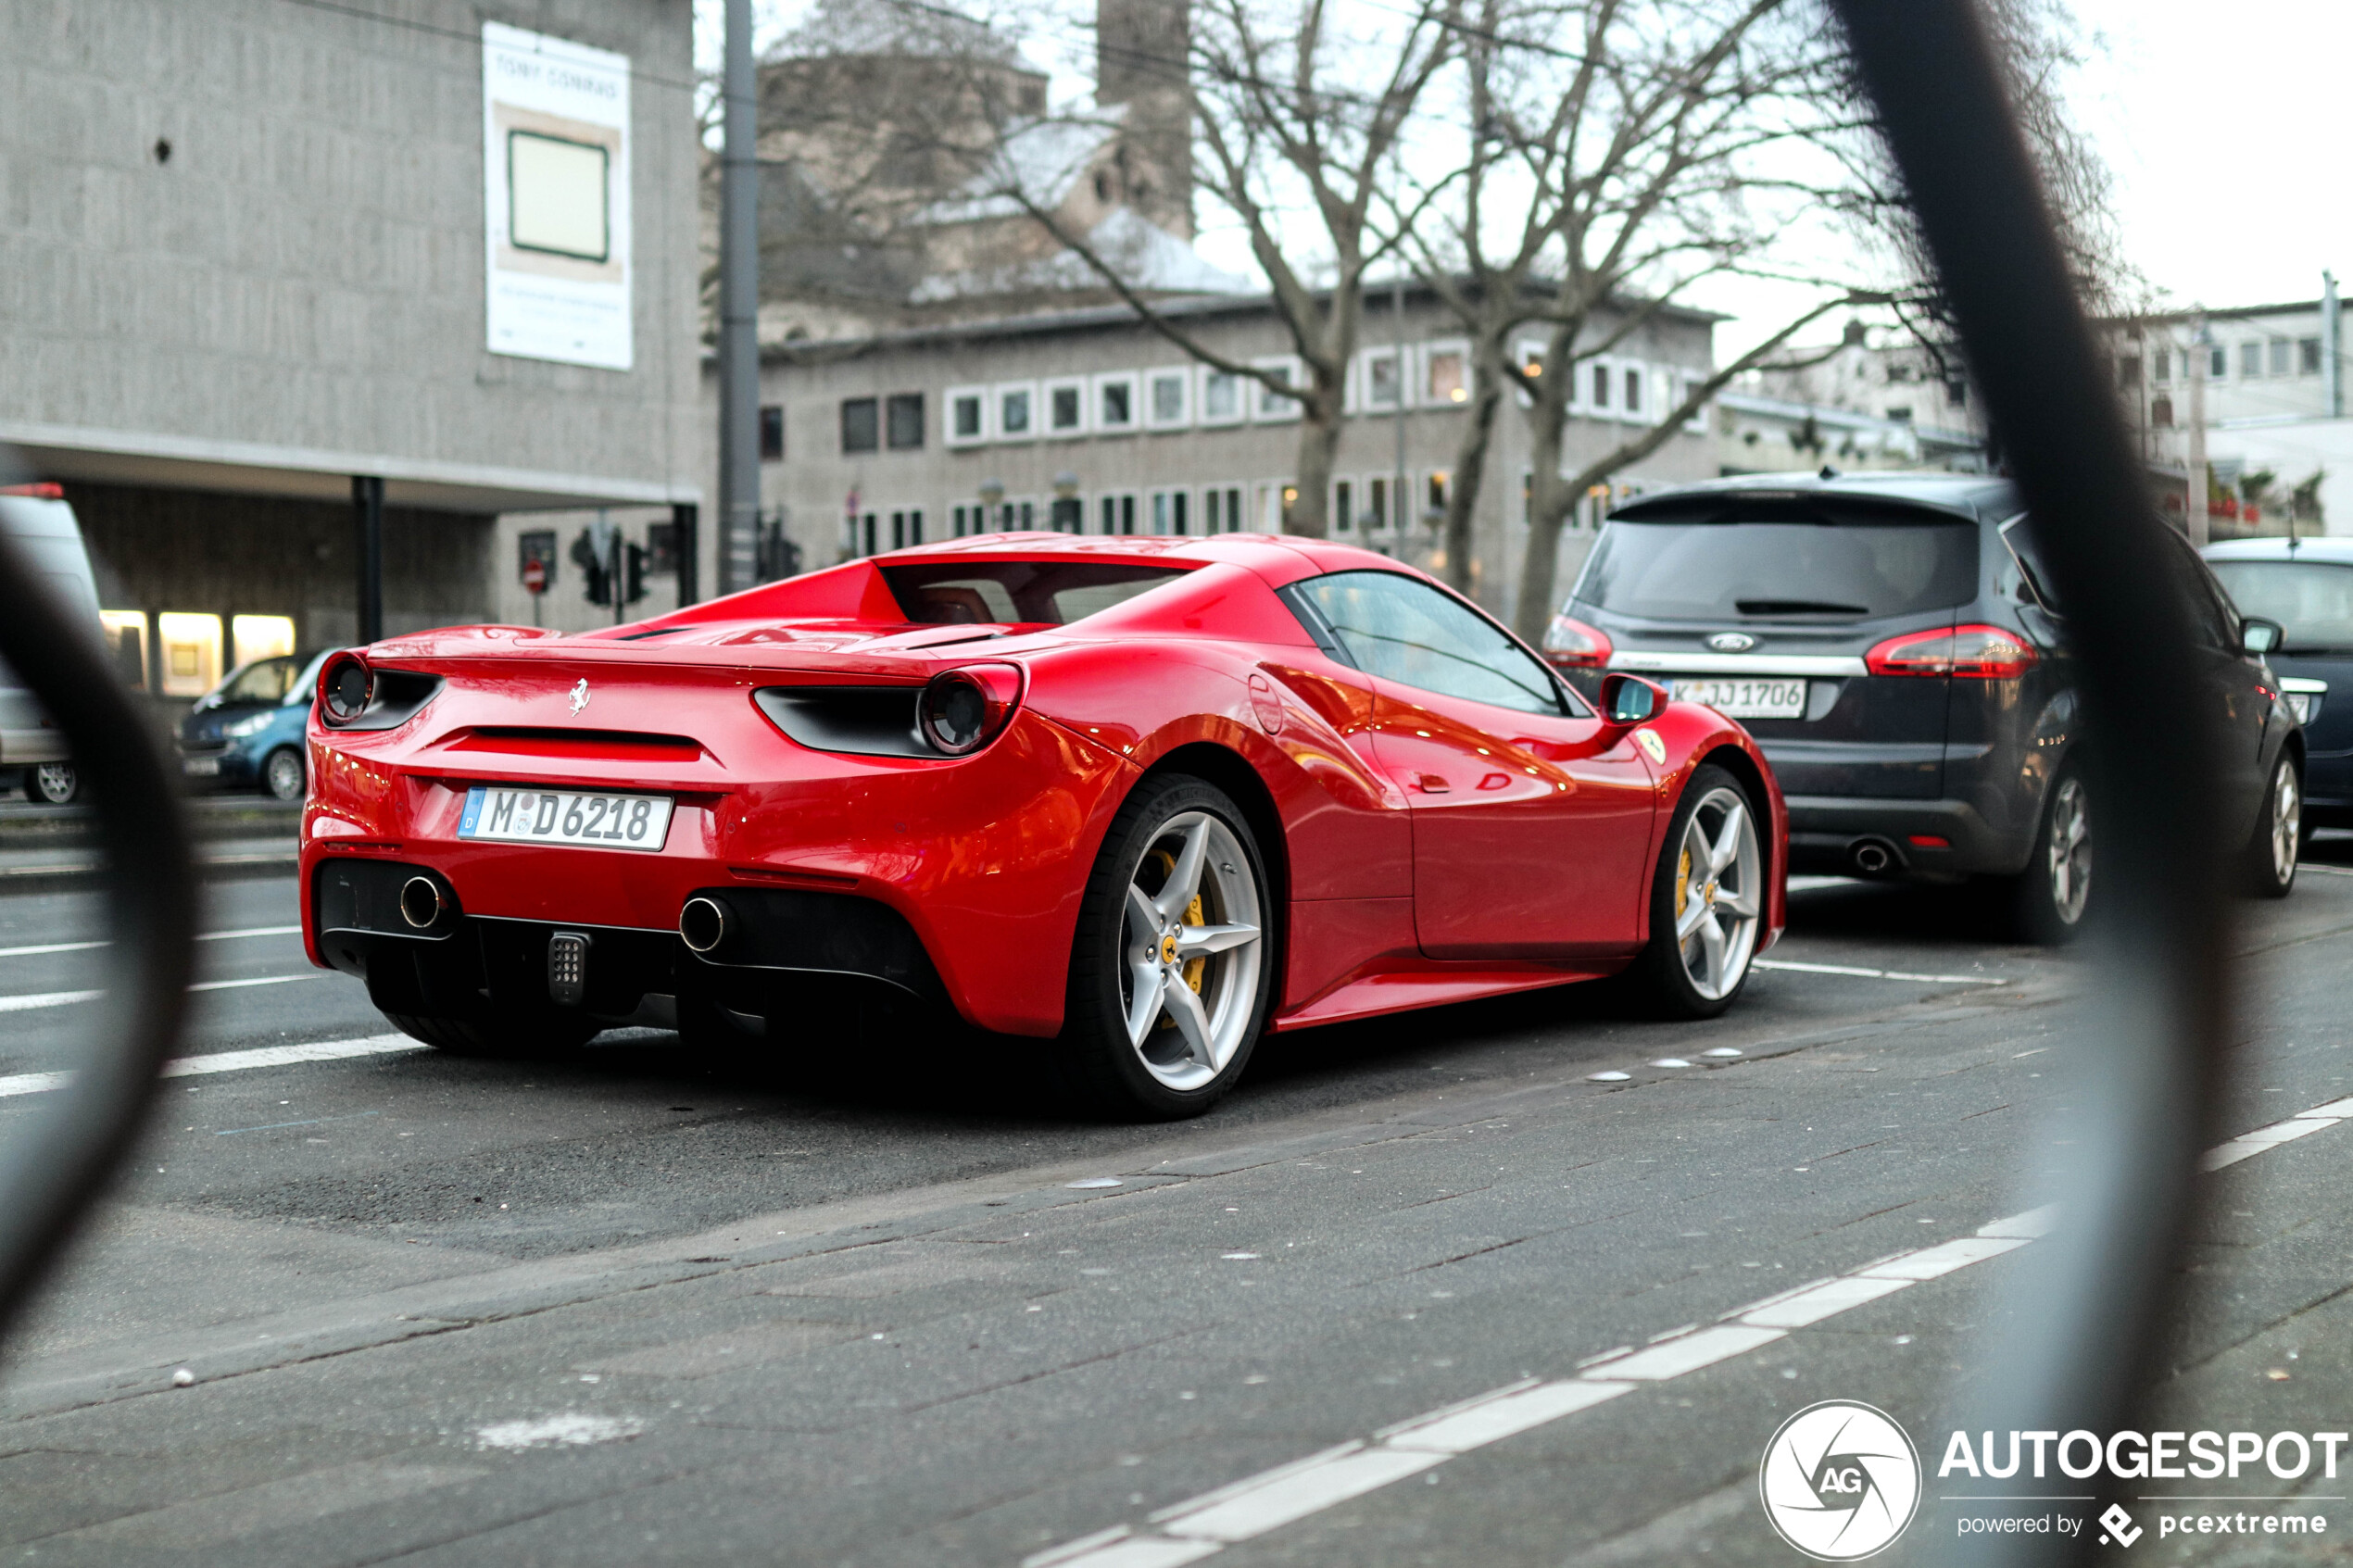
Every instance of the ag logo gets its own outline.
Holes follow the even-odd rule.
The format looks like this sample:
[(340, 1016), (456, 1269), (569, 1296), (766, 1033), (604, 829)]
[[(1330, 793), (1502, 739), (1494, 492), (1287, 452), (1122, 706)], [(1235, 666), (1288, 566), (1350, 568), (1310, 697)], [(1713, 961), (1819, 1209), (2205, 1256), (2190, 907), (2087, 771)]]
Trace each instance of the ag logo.
[(1667, 747), (1661, 737), (1649, 728), (1645, 727), (1634, 731), (1633, 738), (1645, 755), (1655, 764), (1664, 764), (1667, 755)]
[(2108, 1532), (2100, 1537), (2101, 1544), (2109, 1544), (2111, 1538), (2128, 1549), (2145, 1532), (2144, 1528), (2136, 1525), (2129, 1512), (2117, 1504), (2112, 1504), (2099, 1517), (2098, 1522)]
[(1916, 1449), (1900, 1425), (1875, 1407), (1833, 1399), (1810, 1406), (1788, 1419), (1768, 1442), (1760, 1468), (1760, 1493), (1768, 1520), (1789, 1546), (1819, 1562), (1851, 1562), (1875, 1555), (1897, 1539), (1915, 1515), (1921, 1490), (1921, 1471)]
[(1734, 654), (1746, 652), (1756, 646), (1757, 639), (1750, 634), (1739, 632), (1727, 632), (1712, 634), (1705, 640), (1708, 648), (1718, 653)]

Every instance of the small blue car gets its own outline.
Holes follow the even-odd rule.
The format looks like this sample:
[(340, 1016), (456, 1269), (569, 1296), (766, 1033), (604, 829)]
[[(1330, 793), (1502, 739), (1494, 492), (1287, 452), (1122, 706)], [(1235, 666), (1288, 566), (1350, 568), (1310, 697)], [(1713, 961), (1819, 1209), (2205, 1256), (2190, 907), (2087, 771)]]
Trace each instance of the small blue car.
[(307, 791), (305, 733), (321, 666), (331, 650), (259, 659), (238, 668), (197, 701), (181, 722), (176, 742), (183, 776), (231, 787), (258, 788), (281, 800), (299, 800)]

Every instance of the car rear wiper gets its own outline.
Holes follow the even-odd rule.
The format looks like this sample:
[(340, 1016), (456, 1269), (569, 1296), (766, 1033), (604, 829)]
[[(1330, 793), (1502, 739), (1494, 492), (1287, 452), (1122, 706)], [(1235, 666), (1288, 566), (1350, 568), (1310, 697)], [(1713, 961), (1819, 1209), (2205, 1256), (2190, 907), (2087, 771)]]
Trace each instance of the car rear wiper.
[(1868, 607), (1831, 602), (1792, 599), (1743, 599), (1735, 600), (1736, 608), (1744, 616), (1760, 616), (1803, 614), (1824, 614), (1863, 616), (1869, 613)]

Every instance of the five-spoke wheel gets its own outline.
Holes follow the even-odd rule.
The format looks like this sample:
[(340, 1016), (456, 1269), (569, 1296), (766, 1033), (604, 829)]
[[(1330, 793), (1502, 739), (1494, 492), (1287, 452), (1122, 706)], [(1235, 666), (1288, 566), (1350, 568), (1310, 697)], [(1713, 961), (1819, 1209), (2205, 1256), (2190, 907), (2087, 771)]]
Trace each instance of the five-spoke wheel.
[(1197, 1114), (1216, 1101), (1238, 1077), (1264, 1021), (1272, 978), (1265, 873), (1246, 818), (1225, 794), (1201, 780), (1175, 775), (1141, 786), (1114, 820), (1088, 884), (1073, 956), (1063, 1047), (1067, 1069), (1085, 1097), (1114, 1113), (1164, 1117)]
[(1745, 985), (1763, 929), (1769, 867), (1758, 836), (1755, 806), (1746, 787), (1727, 770), (1708, 763), (1694, 770), (1676, 806), (1653, 881), (1649, 942), (1626, 976), (1655, 1011), (1677, 1018), (1708, 1018), (1726, 1010)]
[(2300, 781), (2295, 757), (2284, 752), (2276, 759), (2251, 839), (2243, 854), (2244, 879), (2249, 892), (2258, 897), (2284, 897), (2294, 886), (2303, 839)]

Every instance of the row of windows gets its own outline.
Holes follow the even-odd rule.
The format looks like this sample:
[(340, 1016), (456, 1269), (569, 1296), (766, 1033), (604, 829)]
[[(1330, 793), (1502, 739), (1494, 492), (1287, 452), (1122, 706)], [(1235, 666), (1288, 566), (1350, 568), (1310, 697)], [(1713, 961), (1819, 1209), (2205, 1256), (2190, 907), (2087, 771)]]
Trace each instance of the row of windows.
[[(2294, 340), (2276, 338), (2246, 341), (2237, 345), (2236, 362), (2239, 380), (2319, 375), (2322, 368), (2322, 339), (2313, 336)], [(2171, 384), (2177, 373), (2185, 380), (2193, 369), (2189, 355), (2200, 350), (2176, 351), (2162, 349), (2156, 351), (2150, 362), (2151, 381), (2158, 385)], [(2231, 345), (2213, 345), (2203, 350), (2208, 356), (2207, 374), (2209, 380), (2229, 380), (2233, 360)], [(2136, 355), (2119, 359), (2120, 384), (2129, 387), (2137, 383), (2141, 361)]]
[[(951, 387), (945, 395), (945, 445), (953, 449), (983, 445), (1292, 421), (1302, 414), (1299, 400), (1244, 376), (1200, 365)], [(1463, 405), (1469, 397), (1468, 350), (1464, 345), (1375, 348), (1360, 353), (1344, 387), (1343, 406), (1351, 413), (1374, 416), (1398, 411), (1403, 389), (1405, 407), (1441, 408)], [(1699, 383), (1700, 375), (1616, 357), (1600, 357), (1582, 365), (1568, 406), (1574, 414), (1636, 421), (1655, 419)], [(845, 456), (924, 448), (927, 441), (925, 393), (845, 398), (839, 405), (840, 449)], [(1252, 360), (1279, 384), (1304, 386), (1304, 370), (1295, 356)], [(762, 457), (781, 460), (785, 443), (781, 409), (762, 409)], [(1519, 350), (1530, 373), (1541, 373), (1541, 346), (1529, 343)]]

